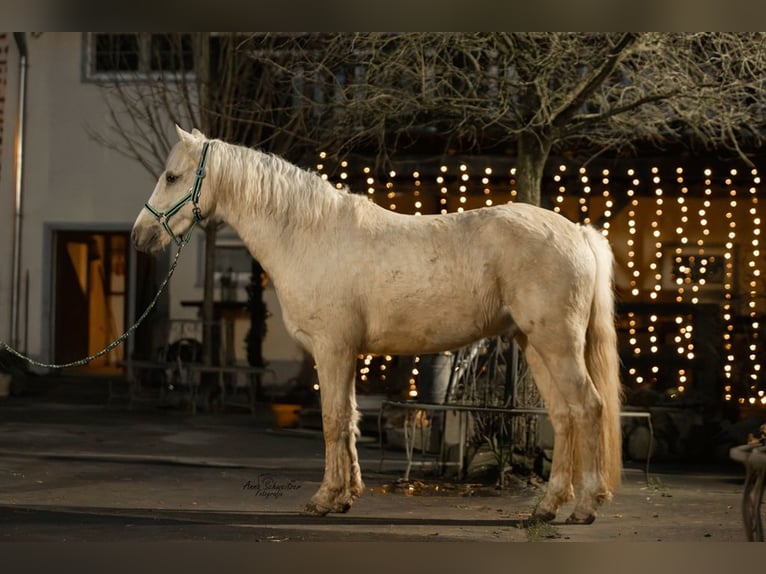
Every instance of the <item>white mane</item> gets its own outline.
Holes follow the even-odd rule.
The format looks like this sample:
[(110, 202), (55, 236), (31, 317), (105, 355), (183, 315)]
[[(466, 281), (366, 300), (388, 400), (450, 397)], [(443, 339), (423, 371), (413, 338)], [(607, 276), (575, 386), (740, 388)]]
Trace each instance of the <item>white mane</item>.
[(262, 214), (283, 220), (287, 224), (303, 227), (311, 227), (323, 220), (330, 211), (337, 210), (339, 203), (351, 197), (346, 188), (338, 189), (315, 173), (298, 167), (275, 155), (264, 153), (254, 149), (229, 144), (216, 140), (210, 158), (214, 172), (218, 178), (218, 201), (237, 206), (241, 210), (251, 211), (253, 215)]

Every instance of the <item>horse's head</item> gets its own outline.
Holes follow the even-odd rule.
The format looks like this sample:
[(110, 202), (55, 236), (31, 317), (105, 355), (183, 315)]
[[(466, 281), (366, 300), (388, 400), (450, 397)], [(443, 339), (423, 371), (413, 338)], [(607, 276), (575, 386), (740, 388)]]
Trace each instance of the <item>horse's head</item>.
[(155, 252), (164, 249), (172, 240), (179, 244), (188, 241), (191, 231), (196, 223), (212, 215), (213, 205), (210, 194), (204, 191), (210, 188), (209, 180), (206, 176), (206, 164), (211, 142), (195, 128), (190, 134), (176, 125), (179, 141), (172, 149), (168, 157), (165, 170), (159, 177), (153, 192), (135, 221), (132, 232), (132, 238), (136, 249), (147, 252)]

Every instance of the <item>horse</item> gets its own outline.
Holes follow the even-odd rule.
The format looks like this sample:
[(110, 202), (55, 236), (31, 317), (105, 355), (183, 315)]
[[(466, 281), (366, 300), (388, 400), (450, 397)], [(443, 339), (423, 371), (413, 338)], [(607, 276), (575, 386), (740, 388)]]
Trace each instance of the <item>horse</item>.
[(520, 202), (440, 215), (414, 216), (389, 211), (275, 155), (209, 138), (195, 129), (190, 133), (176, 126), (178, 136), (152, 193), (133, 225), (132, 240), (138, 250), (153, 253), (188, 239), (195, 224), (202, 220), (224, 222), (233, 228), (273, 281), (288, 332), (313, 356), (318, 372), (325, 456), (324, 478), (303, 511), (315, 515), (347, 512), (364, 489), (356, 445), (359, 433), (355, 394), (355, 367), (358, 354), (414, 355), (456, 349), (482, 338), (508, 334), (520, 344), (555, 431), (552, 466), (545, 492), (533, 511), (533, 519), (552, 521), (563, 504), (575, 499), (574, 509), (566, 522), (590, 524), (602, 503), (611, 499), (620, 482), (622, 469), (620, 416), (621, 394), (614, 314), (613, 255), (607, 239), (592, 227), (578, 225), (549, 210)]

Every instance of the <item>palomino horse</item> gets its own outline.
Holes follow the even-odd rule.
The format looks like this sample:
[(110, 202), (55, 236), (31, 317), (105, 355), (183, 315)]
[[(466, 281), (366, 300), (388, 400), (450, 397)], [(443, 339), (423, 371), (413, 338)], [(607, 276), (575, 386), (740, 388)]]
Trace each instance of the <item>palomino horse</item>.
[(318, 369), (326, 458), (323, 482), (305, 509), (311, 513), (346, 512), (364, 489), (356, 449), (358, 415), (355, 397), (355, 361), (358, 354), (420, 354), (455, 349), (480, 338), (511, 332), (522, 348), (548, 410), (555, 434), (552, 468), (546, 492), (534, 512), (537, 519), (553, 520), (560, 506), (577, 495), (570, 523), (591, 523), (600, 504), (611, 497), (621, 475), (620, 391), (612, 290), (613, 255), (605, 238), (592, 228), (576, 225), (551, 211), (524, 204), (505, 205), (437, 216), (408, 216), (381, 209), (365, 197), (340, 190), (318, 176), (274, 156), (177, 129), (180, 140), (173, 148), (153, 193), (132, 227), (135, 247), (151, 253), (187, 239), (194, 224), (201, 219), (224, 221), (232, 227), (272, 279), (289, 333), (313, 355)]

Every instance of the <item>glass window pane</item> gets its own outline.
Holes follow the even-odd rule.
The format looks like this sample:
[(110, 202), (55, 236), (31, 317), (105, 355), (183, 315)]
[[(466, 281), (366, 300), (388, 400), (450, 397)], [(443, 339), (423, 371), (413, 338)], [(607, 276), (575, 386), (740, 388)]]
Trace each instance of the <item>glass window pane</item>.
[(139, 42), (137, 34), (93, 34), (94, 60), (94, 72), (138, 71), (140, 59), (139, 54)]

